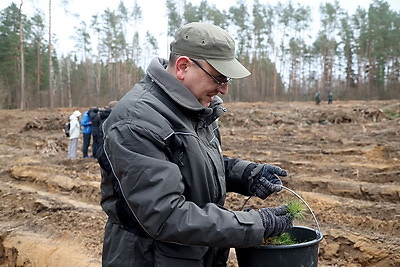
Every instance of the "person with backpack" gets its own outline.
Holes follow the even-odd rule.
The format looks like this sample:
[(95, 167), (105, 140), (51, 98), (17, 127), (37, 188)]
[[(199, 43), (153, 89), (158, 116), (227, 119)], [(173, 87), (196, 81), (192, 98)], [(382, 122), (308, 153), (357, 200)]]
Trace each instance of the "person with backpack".
[(81, 112), (77, 110), (76, 110), (69, 116), (70, 121), (69, 140), (68, 155), (68, 159), (77, 159), (78, 141), (80, 133), (80, 128), (79, 117), (81, 116)]
[(82, 126), (83, 142), (82, 148), (83, 158), (89, 158), (88, 151), (90, 144), (92, 133), (92, 123), (90, 119), (90, 113), (92, 112), (92, 108), (88, 109), (90, 110), (85, 111), (82, 117), (81, 124)]

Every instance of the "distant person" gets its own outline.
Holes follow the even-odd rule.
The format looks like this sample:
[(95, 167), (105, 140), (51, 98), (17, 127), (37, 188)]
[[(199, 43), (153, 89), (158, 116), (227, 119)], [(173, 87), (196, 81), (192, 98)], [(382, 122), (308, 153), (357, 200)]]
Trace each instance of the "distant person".
[(100, 112), (100, 121), (103, 122), (104, 122), (104, 120), (108, 117), (112, 110), (116, 105), (119, 102), (115, 100), (110, 102), (109, 102), (107, 106), (106, 105), (105, 109)]
[(90, 110), (85, 111), (82, 117), (81, 124), (82, 126), (83, 142), (82, 148), (83, 158), (89, 158), (88, 151), (90, 144), (92, 133), (92, 127), (90, 118), (90, 114), (92, 110), (93, 109), (88, 109)]
[(78, 141), (80, 133), (80, 128), (79, 117), (81, 116), (81, 112), (77, 110), (75, 110), (70, 116), (70, 134), (69, 139), (70, 139), (69, 143), (68, 152), (68, 158), (71, 159), (76, 159), (77, 155), (78, 145)]
[(93, 108), (91, 114), (90, 112), (90, 117), (92, 128), (92, 148), (93, 156), (94, 158), (98, 158), (97, 152), (98, 148), (98, 134), (100, 123), (99, 108), (95, 107), (97, 108)]
[(99, 139), (97, 140), (98, 150), (97, 156), (98, 158), (100, 154), (99, 150), (103, 149), (102, 148), (103, 140), (104, 133), (103, 135), (103, 130), (102, 125), (103, 123), (107, 118), (110, 114), (112, 110), (116, 105), (119, 102), (115, 100), (110, 102), (109, 102), (105, 109), (101, 111), (100, 112), (99, 117), (100, 115), (100, 125), (99, 125), (97, 137)]
[(319, 105), (321, 101), (320, 91), (319, 93), (318, 91), (315, 95), (315, 101), (316, 105)]
[(330, 91), (329, 90), (328, 97), (328, 104), (332, 104), (333, 102), (333, 93)]

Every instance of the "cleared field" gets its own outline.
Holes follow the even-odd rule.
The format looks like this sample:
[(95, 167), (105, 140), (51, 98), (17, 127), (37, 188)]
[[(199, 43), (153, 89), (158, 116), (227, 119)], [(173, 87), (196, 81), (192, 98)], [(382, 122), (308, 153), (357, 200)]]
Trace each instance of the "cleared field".
[[(220, 121), (225, 155), (261, 162), (280, 165), (290, 173), (283, 183), (301, 195), (312, 208), (319, 222), (324, 238), (320, 245), (319, 266), (400, 266), (400, 119), (391, 117), (400, 113), (399, 101), (349, 102), (336, 102), (332, 105), (322, 104), (317, 106), (312, 102), (274, 103), (227, 103), (228, 112)], [(68, 141), (63, 134), (63, 125), (72, 110), (68, 109), (47, 110), (39, 109), (34, 111), (0, 110), (0, 266), (101, 266), (101, 250), (104, 224), (106, 219), (98, 203), (100, 198), (99, 188), (100, 178), (99, 167), (94, 159), (66, 160)], [(245, 205), (256, 207), (279, 205), (292, 195), (285, 191), (262, 201), (252, 197)], [(229, 192), (226, 207), (238, 210), (243, 206), (247, 198)], [(316, 227), (310, 215), (303, 225)], [(228, 265), (236, 266), (234, 250)]]

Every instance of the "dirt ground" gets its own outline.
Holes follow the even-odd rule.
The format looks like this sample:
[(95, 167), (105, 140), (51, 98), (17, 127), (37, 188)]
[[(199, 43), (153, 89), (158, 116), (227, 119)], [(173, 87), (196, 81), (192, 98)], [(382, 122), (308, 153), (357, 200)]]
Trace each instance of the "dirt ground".
[[(224, 152), (228, 156), (279, 165), (289, 171), (289, 176), (283, 179), (284, 185), (294, 190), (304, 198), (315, 213), (324, 237), (319, 246), (319, 266), (400, 266), (400, 101), (342, 102), (337, 101), (330, 105), (323, 103), (318, 106), (311, 102), (277, 103), (226, 103), (229, 112), (220, 121)], [(99, 205), (99, 167), (94, 159), (67, 160), (68, 139), (63, 135), (63, 126), (73, 109), (39, 109), (34, 111), (0, 110), (0, 266), (101, 266), (101, 250), (104, 225), (106, 218)], [(293, 194), (285, 190), (262, 201), (255, 198), (249, 199), (245, 206), (260, 207), (279, 205)], [(227, 207), (237, 210), (241, 209), (247, 198), (230, 193), (227, 200)], [(309, 214), (305, 222), (294, 222), (316, 228), (315, 222)], [(229, 266), (237, 266), (234, 250), (231, 250)]]

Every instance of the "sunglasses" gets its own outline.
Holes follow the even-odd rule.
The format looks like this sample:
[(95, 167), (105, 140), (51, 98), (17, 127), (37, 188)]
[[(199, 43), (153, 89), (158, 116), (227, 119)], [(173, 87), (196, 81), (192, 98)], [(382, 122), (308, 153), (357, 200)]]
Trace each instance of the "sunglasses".
[(204, 72), (210, 77), (212, 78), (214, 82), (218, 84), (217, 90), (220, 90), (220, 88), (228, 83), (233, 79), (231, 78), (225, 77), (224, 81), (222, 81), (218, 80), (215, 76), (211, 75), (208, 71), (206, 71), (198, 61), (191, 58), (188, 58), (192, 61)]

